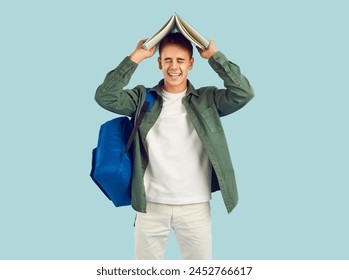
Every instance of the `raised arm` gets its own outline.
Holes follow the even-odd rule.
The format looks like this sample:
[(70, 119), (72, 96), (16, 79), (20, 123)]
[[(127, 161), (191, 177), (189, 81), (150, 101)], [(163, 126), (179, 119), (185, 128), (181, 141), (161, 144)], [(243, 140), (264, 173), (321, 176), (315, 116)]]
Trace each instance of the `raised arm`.
[(121, 115), (125, 115), (133, 117), (135, 113), (142, 88), (138, 87), (131, 89), (123, 89), (129, 82), (139, 63), (145, 59), (150, 57), (155, 53), (156, 47), (155, 45), (151, 50), (145, 50), (141, 47), (144, 41), (145, 40), (138, 41), (138, 43), (134, 51), (128, 56), (113, 70), (108, 73), (103, 83), (96, 89), (95, 99), (97, 103), (105, 109)]
[(214, 94), (215, 103), (217, 107), (219, 115), (222, 116), (232, 113), (238, 110), (248, 103), (254, 96), (253, 90), (248, 80), (241, 72), (239, 66), (228, 60), (224, 54), (218, 51), (213, 40), (211, 40), (210, 43), (209, 48), (205, 50), (198, 49), (199, 52), (202, 58), (207, 59), (212, 68), (219, 76), (223, 80), (225, 89), (215, 89)]

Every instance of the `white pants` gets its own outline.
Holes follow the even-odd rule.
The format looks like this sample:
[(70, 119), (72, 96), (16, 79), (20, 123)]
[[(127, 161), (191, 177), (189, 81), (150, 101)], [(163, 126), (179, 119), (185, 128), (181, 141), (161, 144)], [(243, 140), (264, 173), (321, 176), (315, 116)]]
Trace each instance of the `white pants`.
[(135, 249), (134, 258), (139, 260), (150, 259), (163, 259), (170, 232), (173, 228), (179, 246), (182, 258), (188, 260), (212, 259), (212, 246), (211, 223), (211, 211), (209, 202), (185, 205), (171, 205), (151, 203), (147, 202), (147, 213), (137, 213), (135, 225)]

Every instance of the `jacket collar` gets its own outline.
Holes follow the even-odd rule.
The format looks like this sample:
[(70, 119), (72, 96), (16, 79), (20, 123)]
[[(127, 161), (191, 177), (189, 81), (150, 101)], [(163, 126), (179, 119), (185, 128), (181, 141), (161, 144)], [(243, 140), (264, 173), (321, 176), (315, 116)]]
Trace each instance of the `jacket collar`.
[[(150, 89), (151, 91), (155, 91), (157, 94), (161, 96), (163, 86), (164, 82), (163, 78), (162, 80), (159, 81), (158, 85), (157, 85)], [(199, 95), (195, 88), (194, 87), (190, 82), (191, 81), (187, 80), (187, 87), (188, 95), (192, 94), (198, 97)]]

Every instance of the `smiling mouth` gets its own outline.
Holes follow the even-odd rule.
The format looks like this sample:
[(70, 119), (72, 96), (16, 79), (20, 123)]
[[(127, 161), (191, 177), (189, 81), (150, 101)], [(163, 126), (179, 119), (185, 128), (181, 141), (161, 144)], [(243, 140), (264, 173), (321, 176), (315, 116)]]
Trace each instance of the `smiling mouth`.
[(179, 73), (168, 73), (169, 76), (174, 77), (178, 77), (182, 75)]

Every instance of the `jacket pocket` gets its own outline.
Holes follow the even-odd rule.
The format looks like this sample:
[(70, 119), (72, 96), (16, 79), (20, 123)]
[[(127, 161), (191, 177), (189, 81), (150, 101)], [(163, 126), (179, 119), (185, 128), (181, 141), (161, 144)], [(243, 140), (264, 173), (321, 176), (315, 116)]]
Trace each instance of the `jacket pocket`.
[(204, 121), (210, 130), (210, 131), (214, 133), (218, 132), (222, 132), (223, 130), (222, 126), (218, 113), (215, 108), (211, 106), (203, 111), (201, 114), (202, 117)]

